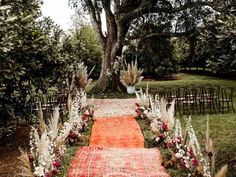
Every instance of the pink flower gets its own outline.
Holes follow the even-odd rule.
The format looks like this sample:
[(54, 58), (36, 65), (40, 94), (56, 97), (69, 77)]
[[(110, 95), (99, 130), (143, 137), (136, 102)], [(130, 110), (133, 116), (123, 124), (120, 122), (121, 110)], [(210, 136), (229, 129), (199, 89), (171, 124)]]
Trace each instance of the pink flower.
[(56, 160), (53, 162), (53, 166), (57, 168), (59, 168), (61, 166), (60, 161)]

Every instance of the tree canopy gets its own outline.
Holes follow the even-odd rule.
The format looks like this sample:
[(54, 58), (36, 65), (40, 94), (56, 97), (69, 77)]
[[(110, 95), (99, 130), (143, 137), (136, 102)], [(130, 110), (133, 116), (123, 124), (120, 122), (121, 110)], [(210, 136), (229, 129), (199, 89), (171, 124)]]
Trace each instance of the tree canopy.
[[(197, 37), (207, 19), (213, 19), (215, 15), (226, 11), (233, 6), (233, 1), (203, 0), (176, 0), (172, 1), (160, 0), (153, 0), (149, 1), (145, 0), (98, 0), (94, 1), (90, 0), (84, 0), (80, 1), (76, 0), (69, 0), (71, 6), (75, 8), (78, 13), (82, 10), (89, 14), (94, 28), (96, 32), (103, 50), (103, 56), (102, 67), (99, 79), (94, 90), (103, 91), (110, 88), (113, 90), (119, 90), (119, 83), (117, 78), (119, 73), (115, 73), (114, 64), (116, 61), (117, 56), (121, 56), (122, 47), (133, 39), (139, 39), (159, 37), (175, 37), (184, 36), (188, 39), (190, 53), (188, 57), (189, 63), (196, 58), (196, 43)], [(159, 28), (145, 28), (145, 24), (148, 20), (148, 27), (153, 25)], [(105, 20), (106, 22), (106, 31), (104, 32), (102, 27)], [(112, 77), (108, 76), (107, 73), (112, 73)], [(105, 19), (102, 18), (102, 14), (105, 14)], [(157, 29), (155, 30), (149, 30), (151, 29)]]

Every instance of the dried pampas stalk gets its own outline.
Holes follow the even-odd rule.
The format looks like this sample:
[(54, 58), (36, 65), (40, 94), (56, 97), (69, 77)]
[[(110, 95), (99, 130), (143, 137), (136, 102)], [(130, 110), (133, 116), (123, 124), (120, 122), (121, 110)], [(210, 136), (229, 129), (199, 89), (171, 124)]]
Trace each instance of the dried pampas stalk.
[(213, 153), (211, 159), (211, 165), (210, 163), (211, 167), (210, 165), (211, 169), (211, 176), (214, 176), (215, 174), (215, 153)]
[(182, 138), (183, 137), (181, 124), (179, 119), (176, 119), (175, 124), (175, 136), (178, 137), (178, 136)]
[(67, 109), (69, 117), (71, 116), (72, 108), (72, 100), (70, 92), (68, 95), (67, 102)]
[(167, 118), (166, 122), (169, 129), (170, 130), (173, 128), (175, 120), (174, 117), (174, 111), (175, 105), (175, 101), (174, 99), (171, 103), (171, 105), (168, 110), (167, 113)]
[(16, 176), (29, 177), (34, 177), (34, 175), (32, 171), (29, 159), (28, 153), (26, 151), (20, 150), (21, 154), (18, 158), (20, 160), (21, 166), (18, 168), (22, 171)]
[(206, 149), (207, 153), (212, 153), (213, 147), (212, 148), (213, 144), (210, 138), (210, 134), (209, 121), (209, 115), (207, 116), (206, 127)]
[(40, 121), (39, 119), (40, 123), (39, 121), (40, 125), (39, 127), (40, 133), (43, 133), (46, 129), (46, 125), (43, 117), (43, 113), (41, 103), (41, 101), (39, 101), (39, 110), (38, 110)]
[(162, 120), (166, 120), (167, 118), (167, 103), (165, 99), (163, 98), (161, 98), (160, 101), (160, 106), (161, 118)]
[(215, 176), (216, 177), (225, 177), (227, 172), (228, 166), (229, 165), (224, 165), (220, 170), (220, 172), (219, 170)]
[(52, 134), (52, 138), (55, 139), (57, 137), (59, 128), (58, 125), (60, 113), (59, 112), (60, 108), (59, 107), (55, 107), (55, 109), (47, 127), (48, 128), (48, 132), (50, 132), (51, 130)]

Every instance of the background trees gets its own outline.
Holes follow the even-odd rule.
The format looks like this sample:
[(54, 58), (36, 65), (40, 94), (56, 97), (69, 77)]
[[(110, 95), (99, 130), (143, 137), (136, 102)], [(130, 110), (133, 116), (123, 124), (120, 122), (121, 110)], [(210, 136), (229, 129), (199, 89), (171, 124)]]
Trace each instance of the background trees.
[(74, 66), (79, 62), (84, 62), (92, 67), (95, 65), (99, 71), (99, 61), (101, 54), (99, 45), (92, 29), (89, 25), (82, 26), (80, 29), (73, 30), (70, 34), (65, 34), (49, 17), (42, 17), (40, 7), (42, 3), (40, 0), (26, 1), (22, 2), (17, 0), (11, 0), (9, 1), (1, 1), (0, 5), (0, 72), (1, 96), (0, 100), (2, 113), (1, 119), (9, 120), (10, 118), (14, 120), (15, 115), (22, 117), (30, 113), (31, 100), (32, 96), (38, 93), (46, 93), (52, 87), (59, 90), (65, 90), (67, 87), (66, 80), (70, 77)]
[[(217, 73), (235, 73), (235, 5), (233, 1), (178, 1), (170, 1), (118, 0), (107, 1), (101, 0), (96, 1), (86, 0), (80, 1), (74, 0), (70, 1), (73, 6), (84, 10), (91, 15), (93, 27), (83, 22), (75, 20), (75, 27), (69, 33), (65, 33), (49, 18), (42, 17), (40, 9), (42, 1), (36, 0), (23, 2), (14, 0), (0, 2), (0, 78), (3, 107), (8, 111), (4, 114), (9, 115), (13, 112), (26, 112), (32, 94), (41, 92), (46, 93), (51, 86), (61, 91), (68, 87), (66, 80), (70, 77), (77, 63), (83, 61), (89, 70), (95, 65), (95, 69), (91, 75), (95, 78), (100, 77), (94, 89), (99, 92), (109, 89), (114, 91), (121, 90), (119, 79), (119, 71), (116, 70), (117, 56), (121, 56), (123, 45), (127, 46), (123, 56), (129, 61), (137, 59), (144, 69), (145, 74), (159, 76), (168, 75), (177, 71), (178, 65), (185, 66), (192, 66), (209, 67)], [(106, 31), (102, 31), (102, 14), (105, 14)]]
[[(104, 91), (108, 89), (119, 90), (119, 73), (115, 73), (114, 64), (116, 61), (117, 56), (121, 56), (121, 52), (126, 40), (130, 40), (127, 35), (131, 29), (133, 22), (136, 25), (142, 22), (141, 17), (145, 20), (145, 16), (149, 16), (155, 15), (159, 20), (159, 25), (163, 25), (166, 17), (166, 28), (160, 31), (149, 31), (149, 36), (167, 36), (171, 37), (176, 36), (186, 36), (189, 42), (190, 50), (188, 59), (191, 60), (196, 57), (196, 33), (197, 29), (204, 21), (203, 17), (208, 17), (216, 12), (215, 2), (209, 1), (200, 1), (202, 0), (194, 1), (190, 0), (186, 1), (167, 1), (125, 0), (108, 0), (110, 1), (100, 0), (96, 1), (86, 0), (81, 1), (75, 0), (70, 0), (73, 7), (81, 9), (82, 6), (91, 17), (93, 26), (96, 31), (103, 50), (103, 57), (100, 76), (94, 88), (95, 91)], [(106, 28), (106, 32), (102, 32), (102, 13), (105, 13)], [(112, 73), (112, 77), (106, 74), (108, 73)]]
[(227, 14), (223, 15), (217, 16), (214, 19), (210, 21), (206, 24), (206, 28), (202, 31), (200, 36), (199, 37), (198, 45), (199, 59), (205, 60), (207, 64), (212, 70), (214, 73), (223, 74), (229, 74), (236, 73), (236, 21), (236, 17), (232, 14)]

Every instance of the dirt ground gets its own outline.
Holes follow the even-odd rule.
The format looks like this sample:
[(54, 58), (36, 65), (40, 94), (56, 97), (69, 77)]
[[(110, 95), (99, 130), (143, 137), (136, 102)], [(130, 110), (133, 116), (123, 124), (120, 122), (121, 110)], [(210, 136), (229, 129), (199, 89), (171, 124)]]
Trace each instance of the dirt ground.
[(29, 138), (30, 126), (18, 126), (14, 132), (14, 133), (9, 136), (1, 138), (0, 141), (0, 177), (12, 177), (16, 176), (19, 171), (19, 161), (17, 158), (20, 154), (19, 147), (23, 148), (24, 149), (28, 148), (29, 140)]

